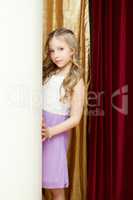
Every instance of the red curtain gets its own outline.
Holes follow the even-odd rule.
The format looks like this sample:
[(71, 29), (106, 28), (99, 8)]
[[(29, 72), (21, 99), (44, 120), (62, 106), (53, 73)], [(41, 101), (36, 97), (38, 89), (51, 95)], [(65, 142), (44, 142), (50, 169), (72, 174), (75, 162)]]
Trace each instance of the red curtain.
[(90, 127), (89, 130), (89, 155), (88, 170), (89, 168), (88, 179), (89, 183), (88, 188), (88, 194), (89, 200), (127, 200), (127, 186), (127, 149), (126, 136), (128, 112), (127, 103), (128, 92), (126, 68), (127, 59), (126, 50), (126, 17), (127, 15), (126, 0), (92, 0), (90, 3), (91, 27), (91, 50), (92, 54), (91, 69), (91, 86), (88, 92), (88, 110)]

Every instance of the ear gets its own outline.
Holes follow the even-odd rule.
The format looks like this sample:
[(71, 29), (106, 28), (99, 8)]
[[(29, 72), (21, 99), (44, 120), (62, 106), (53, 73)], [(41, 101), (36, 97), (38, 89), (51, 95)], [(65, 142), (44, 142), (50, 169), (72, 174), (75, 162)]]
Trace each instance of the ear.
[(73, 48), (71, 48), (71, 55), (73, 56), (75, 53), (75, 49)]

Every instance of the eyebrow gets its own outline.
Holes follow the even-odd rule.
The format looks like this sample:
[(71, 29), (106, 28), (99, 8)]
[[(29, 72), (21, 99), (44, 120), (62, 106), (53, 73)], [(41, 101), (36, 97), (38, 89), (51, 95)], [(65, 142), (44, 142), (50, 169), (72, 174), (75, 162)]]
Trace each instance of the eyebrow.
[(50, 48), (47, 50), (55, 50), (51, 48)]
[[(58, 46), (60, 47), (54, 48), (56, 49), (65, 48), (62, 46)], [(55, 50), (53, 48), (49, 48), (49, 50)]]

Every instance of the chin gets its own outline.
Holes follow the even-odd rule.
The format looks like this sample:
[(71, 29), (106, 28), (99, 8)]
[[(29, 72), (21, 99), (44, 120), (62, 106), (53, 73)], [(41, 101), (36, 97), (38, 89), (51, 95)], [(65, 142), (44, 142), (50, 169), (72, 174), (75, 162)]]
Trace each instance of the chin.
[(58, 68), (63, 68), (65, 66), (63, 65), (57, 65)]

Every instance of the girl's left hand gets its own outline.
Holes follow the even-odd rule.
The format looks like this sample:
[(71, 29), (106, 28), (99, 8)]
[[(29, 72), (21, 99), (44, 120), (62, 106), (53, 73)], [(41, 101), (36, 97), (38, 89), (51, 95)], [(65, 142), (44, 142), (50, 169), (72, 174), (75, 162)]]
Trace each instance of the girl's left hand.
[(51, 136), (51, 131), (50, 130), (52, 129), (44, 127), (42, 133), (42, 142), (46, 140), (47, 138), (51, 138), (52, 134)]
[(44, 142), (45, 138), (46, 140), (45, 135), (45, 130), (46, 128), (45, 123), (43, 117), (42, 119), (42, 123), (41, 132), (41, 136)]

